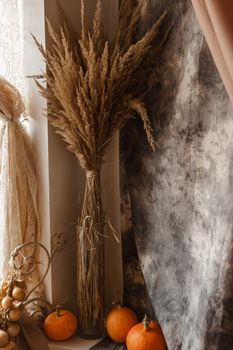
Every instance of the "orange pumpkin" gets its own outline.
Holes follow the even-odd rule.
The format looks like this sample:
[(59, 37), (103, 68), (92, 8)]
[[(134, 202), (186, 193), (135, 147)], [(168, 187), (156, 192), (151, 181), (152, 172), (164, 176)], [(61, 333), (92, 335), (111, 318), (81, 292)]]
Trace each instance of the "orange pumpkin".
[(61, 341), (67, 339), (73, 335), (77, 328), (77, 320), (76, 316), (72, 313), (68, 311), (64, 310), (61, 310), (59, 306), (55, 309), (57, 310), (46, 317), (44, 324), (44, 326), (45, 332), (48, 338), (52, 339), (50, 340)]
[(110, 311), (110, 312), (107, 317), (106, 321), (106, 325), (107, 331), (111, 339), (118, 343), (125, 343), (127, 335), (130, 329), (138, 323), (138, 318), (134, 311), (127, 307), (124, 307), (119, 304), (117, 304), (116, 308)]
[(138, 324), (132, 328), (129, 332), (127, 336), (126, 343), (128, 350), (167, 350), (167, 345), (161, 329), (158, 323), (154, 321), (150, 321), (146, 315), (143, 322)]

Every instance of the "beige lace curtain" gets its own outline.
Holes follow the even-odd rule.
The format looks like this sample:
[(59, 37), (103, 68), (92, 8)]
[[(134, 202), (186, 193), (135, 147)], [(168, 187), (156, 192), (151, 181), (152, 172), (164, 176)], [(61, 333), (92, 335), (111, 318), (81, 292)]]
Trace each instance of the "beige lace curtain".
[(25, 129), (19, 120), (24, 110), (24, 106), (20, 95), (16, 88), (4, 79), (0, 77), (0, 116), (2, 121), (2, 125), (0, 131), (0, 257), (0, 276), (2, 277), (7, 269), (11, 251), (18, 245), (30, 241), (38, 240), (39, 228), (39, 219), (37, 205), (37, 182), (34, 156), (30, 140)]
[(24, 93), (23, 51), (22, 48), (23, 33), (22, 12), (22, 0), (0, 0), (0, 15), (1, 19), (0, 32), (0, 279), (5, 275), (11, 251), (18, 245), (28, 241), (33, 241), (38, 239), (39, 233), (39, 220), (37, 202), (37, 182), (35, 164), (35, 160), (31, 143), (27, 131), (23, 125), (22, 120), (22, 115), (25, 108), (20, 94)]

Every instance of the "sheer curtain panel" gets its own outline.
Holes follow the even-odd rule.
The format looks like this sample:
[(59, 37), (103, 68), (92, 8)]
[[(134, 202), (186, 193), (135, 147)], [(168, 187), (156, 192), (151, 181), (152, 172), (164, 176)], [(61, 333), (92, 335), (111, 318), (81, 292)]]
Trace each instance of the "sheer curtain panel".
[(0, 257), (0, 279), (4, 276), (7, 269), (11, 251), (18, 245), (30, 241), (38, 240), (39, 230), (39, 220), (37, 200), (38, 191), (33, 148), (22, 118), (25, 113), (25, 105), (21, 96), (24, 92), (23, 53), (23, 24), (22, 5), (21, 0), (0, 0), (0, 15), (1, 19), (0, 24)]

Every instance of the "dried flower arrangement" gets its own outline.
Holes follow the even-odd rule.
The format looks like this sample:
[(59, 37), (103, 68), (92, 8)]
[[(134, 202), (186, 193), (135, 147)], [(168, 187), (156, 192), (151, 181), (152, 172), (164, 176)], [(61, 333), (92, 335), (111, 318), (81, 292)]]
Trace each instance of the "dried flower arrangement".
[[(78, 267), (78, 295), (79, 327), (83, 329), (90, 327), (100, 329), (103, 317), (104, 235), (106, 220), (101, 200), (101, 185), (100, 172), (106, 149), (115, 133), (123, 127), (129, 119), (137, 115), (142, 119), (149, 144), (155, 150), (155, 144), (152, 126), (143, 100), (147, 90), (149, 82), (153, 77), (153, 64), (155, 56), (166, 37), (166, 31), (163, 41), (159, 43), (155, 49), (150, 48), (153, 44), (166, 15), (162, 15), (141, 38), (137, 39), (139, 25), (143, 8), (146, 3), (142, 0), (122, 0), (120, 10), (118, 31), (113, 44), (108, 43), (104, 35), (102, 20), (102, 7), (101, 0), (97, 0), (97, 5), (93, 21), (92, 31), (88, 30), (85, 17), (84, 0), (81, 0), (81, 37), (75, 41), (68, 28), (65, 24), (58, 35), (49, 22), (48, 28), (52, 43), (51, 48), (46, 50), (35, 40), (47, 64), (47, 72), (41, 75), (33, 76), (42, 96), (47, 99), (48, 109), (48, 119), (58, 134), (66, 141), (68, 149), (75, 154), (86, 175), (86, 185), (81, 216), (77, 225), (79, 262)], [(46, 82), (46, 86), (40, 82), (40, 78)]]

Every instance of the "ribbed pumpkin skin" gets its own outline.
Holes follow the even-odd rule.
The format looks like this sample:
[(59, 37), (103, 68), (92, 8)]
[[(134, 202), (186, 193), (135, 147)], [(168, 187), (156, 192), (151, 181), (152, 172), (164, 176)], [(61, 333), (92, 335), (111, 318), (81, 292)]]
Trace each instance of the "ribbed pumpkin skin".
[(106, 327), (109, 335), (111, 339), (118, 343), (125, 343), (127, 335), (130, 329), (138, 323), (138, 318), (134, 311), (127, 307), (124, 307), (118, 306), (115, 308), (108, 314), (106, 322)]
[(150, 321), (149, 327), (161, 332), (162, 332), (162, 330), (158, 322), (151, 320), (153, 321)]
[(132, 328), (129, 332), (127, 336), (126, 342), (127, 348), (129, 350), (167, 350), (167, 347), (166, 342), (161, 329), (158, 323), (152, 321), (149, 326), (146, 330), (143, 323), (138, 324)]
[(57, 312), (54, 312), (47, 316), (46, 321), (45, 319), (44, 326), (45, 332), (48, 338), (52, 339), (50, 340), (61, 341), (67, 339), (73, 335), (77, 328), (77, 319), (74, 314), (68, 311), (62, 310), (60, 311), (60, 315), (61, 316), (57, 317)]

